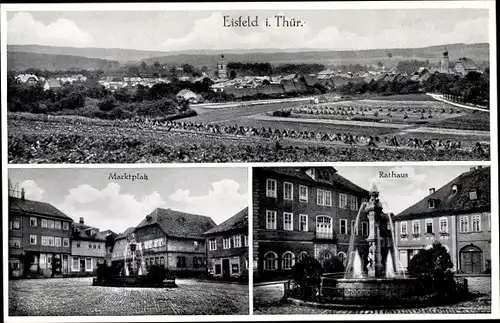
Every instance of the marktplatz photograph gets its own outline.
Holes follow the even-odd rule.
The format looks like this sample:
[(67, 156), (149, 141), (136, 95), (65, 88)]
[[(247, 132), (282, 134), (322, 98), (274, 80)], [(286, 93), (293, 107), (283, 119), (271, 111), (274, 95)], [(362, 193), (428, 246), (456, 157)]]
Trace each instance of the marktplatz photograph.
[(452, 314), (491, 313), (492, 265), (491, 238), (491, 171), (489, 166), (406, 166), (270, 167), (253, 168), (252, 191), (253, 201), (253, 288), (254, 314), (417, 314), (421, 313)]
[(8, 264), (8, 299), (3, 306), (10, 316), (95, 316), (166, 315), (249, 315), (248, 256), (248, 168), (172, 168), (48, 169), (38, 168), (9, 170), (8, 223), (8, 255), (4, 255), (4, 264)]

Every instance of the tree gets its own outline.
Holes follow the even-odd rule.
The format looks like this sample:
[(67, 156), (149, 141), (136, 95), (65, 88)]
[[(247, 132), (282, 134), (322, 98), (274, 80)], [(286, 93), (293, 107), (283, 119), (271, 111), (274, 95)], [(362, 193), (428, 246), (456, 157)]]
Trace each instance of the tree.
[(229, 78), (231, 79), (235, 79), (237, 75), (236, 71), (235, 70), (231, 70), (229, 74)]
[(115, 99), (113, 98), (115, 97), (109, 97), (105, 99), (100, 101), (98, 104), (98, 106), (101, 111), (108, 112), (112, 110), (116, 107), (117, 104)]
[(298, 262), (292, 267), (292, 274), (294, 281), (299, 287), (300, 297), (305, 300), (312, 299), (315, 295), (319, 287), (321, 280), (321, 276), (324, 272), (323, 268), (319, 262), (314, 258), (306, 255)]
[(325, 273), (343, 273), (345, 270), (343, 263), (338, 256), (333, 256), (325, 261), (323, 265)]

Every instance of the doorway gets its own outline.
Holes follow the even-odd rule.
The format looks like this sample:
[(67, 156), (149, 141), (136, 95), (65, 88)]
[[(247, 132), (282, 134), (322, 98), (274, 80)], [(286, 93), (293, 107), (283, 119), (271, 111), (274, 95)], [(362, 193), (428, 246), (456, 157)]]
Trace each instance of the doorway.
[(471, 244), (463, 248), (460, 252), (460, 270), (465, 273), (470, 274), (476, 274), (482, 272), (482, 263), (483, 253), (480, 248), (476, 246)]
[(222, 262), (222, 274), (223, 278), (227, 278), (230, 277), (230, 263), (229, 259), (223, 259)]
[(80, 272), (85, 272), (85, 258), (81, 258), (80, 261)]

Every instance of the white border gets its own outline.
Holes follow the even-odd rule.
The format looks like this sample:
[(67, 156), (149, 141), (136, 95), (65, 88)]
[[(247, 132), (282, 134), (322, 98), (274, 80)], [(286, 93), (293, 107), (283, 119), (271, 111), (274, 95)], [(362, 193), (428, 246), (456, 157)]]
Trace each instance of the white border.
[[(413, 165), (418, 166), (491, 165), (492, 175), (492, 208), (491, 212), (492, 222), (492, 238), (491, 244), (492, 266), (492, 314), (465, 314), (444, 316), (443, 314), (430, 314), (408, 315), (400, 314), (370, 315), (289, 315), (181, 316), (104, 316), (8, 317), (8, 276), (4, 274), (4, 320), (11, 322), (65, 322), (69, 319), (73, 322), (92, 322), (107, 321), (111, 322), (134, 321), (207, 321), (233, 321), (250, 320), (255, 321), (278, 320), (357, 320), (404, 319), (415, 320), (451, 318), (464, 319), (499, 318), (499, 242), (498, 232), (499, 224), (498, 186), (497, 103), (496, 20), (495, 1), (436, 1), (386, 2), (307, 2), (307, 10), (369, 9), (466, 8), (490, 9), (490, 97), (491, 115), (490, 120), (491, 162), (373, 162), (368, 163), (362, 162), (306, 163), (312, 166), (392, 166)], [(6, 46), (6, 11), (85, 11), (112, 11), (117, 9), (122, 11), (157, 10), (202, 10), (206, 11), (243, 10), (304, 10), (304, 3), (297, 2), (267, 3), (253, 3), (129, 3), (125, 5), (100, 3), (96, 4), (2, 4), (0, 20), (1, 44), (1, 78), (5, 81), (7, 73)], [(54, 165), (8, 165), (8, 168), (151, 168), (163, 167), (168, 168), (180, 167), (249, 167), (249, 228), (252, 228), (253, 219), (251, 215), (252, 211), (251, 166), (299, 166), (303, 163), (228, 163), (228, 164), (120, 164), (113, 165), (101, 164), (75, 165), (70, 164)], [(7, 150), (6, 83), (1, 81), (2, 130), (2, 160), (7, 164)], [(253, 229), (249, 233), (249, 298), (252, 305), (253, 259)], [(6, 274), (8, 264), (8, 236), (3, 234), (4, 270)], [(7, 167), (2, 167), (2, 192), (8, 192), (7, 181), (8, 176)], [(6, 229), (8, 209), (7, 203), (3, 203), (3, 224)], [(250, 305), (250, 311), (254, 307)]]

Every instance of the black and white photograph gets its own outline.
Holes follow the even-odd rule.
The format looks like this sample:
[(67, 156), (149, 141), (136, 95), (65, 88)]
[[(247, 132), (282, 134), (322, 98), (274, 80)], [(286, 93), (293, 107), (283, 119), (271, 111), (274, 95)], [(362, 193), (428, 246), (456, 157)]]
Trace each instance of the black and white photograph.
[(490, 166), (384, 166), (304, 167), (269, 167), (253, 168), (252, 190), (253, 198), (253, 283), (254, 314), (456, 314), (491, 313), (492, 268), (491, 171)]
[(80, 10), (64, 11), (6, 10), (6, 40), (8, 163), (168, 163), (380, 161), (431, 161), (490, 160), (490, 52), (495, 30), (490, 28), (492, 15), (487, 2), (478, 1), (477, 5), (422, 8), (378, 9), (284, 10), (108, 10), (104, 11)]
[(215, 168), (73, 169), (21, 169), (9, 170), (8, 222), (8, 269), (8, 316), (124, 316), (149, 315), (249, 315), (248, 254), (248, 176), (246, 168)]

